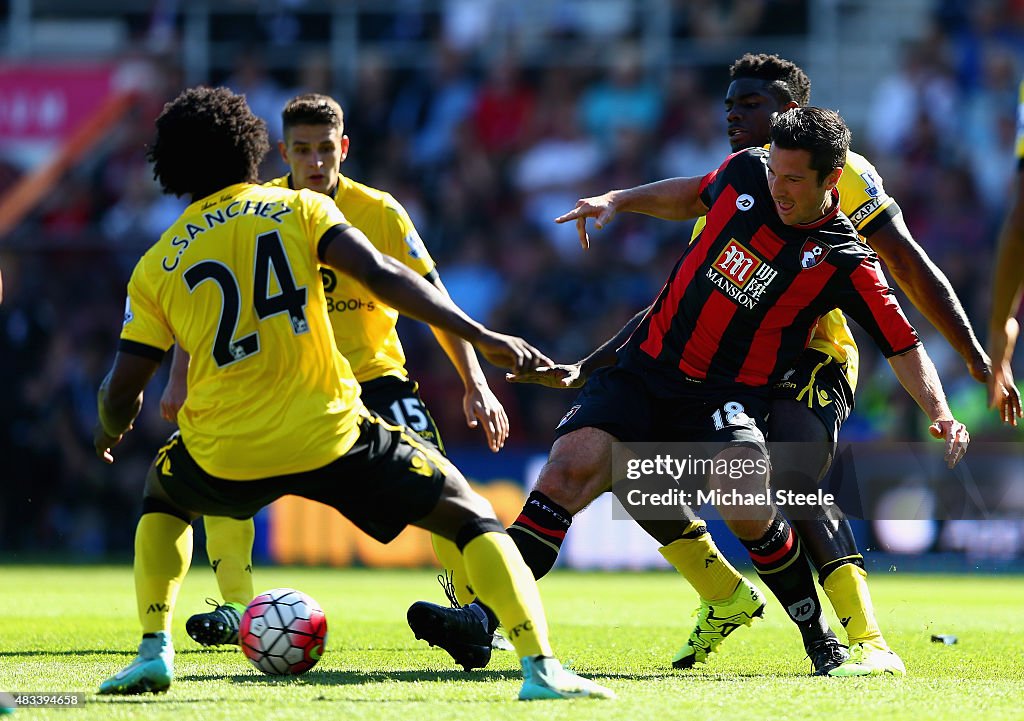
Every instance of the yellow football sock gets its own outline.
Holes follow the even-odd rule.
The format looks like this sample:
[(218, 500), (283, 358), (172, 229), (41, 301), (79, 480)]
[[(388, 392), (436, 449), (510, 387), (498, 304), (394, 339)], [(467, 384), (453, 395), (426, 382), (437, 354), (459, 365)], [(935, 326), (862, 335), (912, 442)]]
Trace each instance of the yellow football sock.
[[(705, 601), (718, 601), (728, 598), (734, 593), (742, 578), (739, 573), (718, 550), (710, 534), (706, 532), (694, 538), (680, 538), (658, 549), (664, 558), (685, 578)], [(696, 527), (696, 523), (691, 525), (687, 532)]]
[(435, 554), (441, 566), (452, 574), (452, 582), (458, 603), (463, 606), (467, 605), (475, 599), (476, 595), (469, 584), (461, 554), (455, 543), (435, 534), (431, 534), (431, 540)]
[(888, 648), (876, 621), (866, 578), (867, 574), (865, 570), (854, 564), (845, 564), (832, 571), (824, 581), (823, 588), (847, 633), (850, 645), (866, 642), (881, 648)]
[(474, 537), (463, 549), (462, 554), (467, 576), (481, 601), (492, 609), (505, 629), (520, 658), (539, 655), (551, 656), (546, 618), (535, 580), (511, 538), (506, 533), (488, 532)]
[(254, 596), (252, 572), (252, 549), (255, 535), (253, 519), (241, 520), (224, 517), (207, 516), (203, 519), (207, 537), (206, 546), (208, 558), (214, 571), (222, 598), (227, 603), (236, 603), (247, 606)]
[(170, 632), (172, 614), (177, 593), (190, 565), (193, 548), (193, 533), (191, 525), (176, 516), (160, 513), (144, 513), (139, 521), (135, 538), (134, 572), (138, 612), (143, 633)]

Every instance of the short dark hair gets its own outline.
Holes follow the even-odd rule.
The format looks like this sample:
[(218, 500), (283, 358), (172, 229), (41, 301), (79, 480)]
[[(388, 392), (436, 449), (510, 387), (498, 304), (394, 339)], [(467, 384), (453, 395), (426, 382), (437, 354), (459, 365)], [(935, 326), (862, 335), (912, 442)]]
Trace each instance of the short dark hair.
[(773, 54), (755, 54), (747, 53), (733, 63), (729, 71), (731, 80), (742, 78), (753, 78), (765, 81), (769, 90), (780, 103), (795, 102), (799, 105), (807, 105), (810, 100), (810, 80), (804, 71), (794, 63)]
[(156, 121), (156, 138), (147, 151), (147, 159), (153, 163), (153, 173), (165, 192), (179, 196), (188, 195), (199, 198), (238, 182), (258, 183), (258, 168), (269, 149), (266, 124), (253, 114), (244, 97), (225, 88), (195, 87), (183, 91), (172, 101), (166, 104)]
[(291, 128), (297, 125), (328, 125), (342, 130), (344, 123), (343, 111), (339, 104), (330, 96), (314, 93), (298, 95), (287, 103), (282, 112), (282, 127), (285, 134)]
[(835, 168), (844, 168), (851, 139), (851, 133), (840, 115), (832, 110), (812, 106), (793, 108), (786, 112), (776, 114), (773, 118), (770, 134), (770, 142), (781, 149), (809, 151), (811, 158), (810, 167), (817, 171), (819, 186)]

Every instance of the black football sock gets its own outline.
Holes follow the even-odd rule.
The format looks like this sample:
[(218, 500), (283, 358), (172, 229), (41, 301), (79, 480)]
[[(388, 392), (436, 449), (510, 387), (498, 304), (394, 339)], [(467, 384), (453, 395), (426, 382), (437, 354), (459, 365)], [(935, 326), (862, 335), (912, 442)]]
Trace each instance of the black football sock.
[(538, 580), (548, 573), (556, 562), (561, 547), (572, 520), (571, 514), (544, 494), (535, 490), (529, 496), (520, 514), (507, 530), (519, 549), (526, 563)]
[(755, 569), (760, 577), (780, 602), (790, 618), (800, 630), (805, 646), (829, 633), (830, 629), (824, 618), (809, 565), (802, 556), (800, 539), (783, 516), (777, 511), (766, 533), (759, 539), (751, 541), (741, 539), (751, 558)]

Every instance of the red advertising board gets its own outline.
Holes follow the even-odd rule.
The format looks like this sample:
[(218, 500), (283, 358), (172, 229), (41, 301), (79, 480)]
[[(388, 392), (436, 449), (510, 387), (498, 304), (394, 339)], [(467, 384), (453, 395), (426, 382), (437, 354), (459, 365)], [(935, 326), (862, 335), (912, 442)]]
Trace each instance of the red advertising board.
[(0, 65), (0, 142), (23, 141), (50, 141), (59, 140), (75, 130), (82, 121), (92, 115), (111, 94), (115, 67), (111, 65), (68, 66), (64, 65)]

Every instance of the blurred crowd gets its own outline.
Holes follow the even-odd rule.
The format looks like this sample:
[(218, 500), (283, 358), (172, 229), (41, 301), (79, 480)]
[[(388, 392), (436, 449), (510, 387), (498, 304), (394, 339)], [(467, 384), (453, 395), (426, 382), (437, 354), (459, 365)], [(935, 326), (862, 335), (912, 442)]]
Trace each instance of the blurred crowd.
[[(503, 3), (451, 1), (445, 14), (427, 19), (397, 9), (367, 26), (367, 32), (427, 39), (434, 49), (419, 65), (397, 66), (372, 55), (360, 56), (357, 71), (344, 77), (320, 54), (306, 54), (294, 70), (268, 69), (259, 50), (261, 37), (281, 44), (288, 17), (265, 18), (246, 31), (254, 49), (238, 54), (231, 71), (207, 79), (245, 93), (254, 110), (267, 120), (272, 142), (280, 137), (279, 111), (286, 100), (302, 91), (328, 92), (342, 102), (351, 149), (343, 174), (392, 193), (410, 212), (452, 296), (469, 314), (504, 332), (520, 334), (560, 362), (574, 361), (602, 342), (652, 300), (689, 237), (690, 225), (622, 215), (582, 252), (574, 229), (551, 222), (583, 196), (676, 175), (696, 175), (714, 169), (728, 153), (723, 105), (728, 68), (650, 67), (636, 37), (602, 12), (553, 15), (554, 38), (592, 34), (594, 61), (528, 63), (518, 49), (485, 52), (488, 22), (530, 22)], [(146, 31), (150, 49), (125, 58), (125, 65), (143, 77), (146, 96), (83, 163), (67, 175), (0, 249), (6, 292), (0, 311), (0, 374), (9, 380), (0, 402), (0, 441), (5, 467), (0, 502), (0, 550), (66, 550), (90, 556), (128, 547), (146, 465), (172, 427), (158, 417), (163, 374), (152, 384), (142, 416), (110, 468), (95, 458), (91, 445), (96, 389), (115, 351), (128, 276), (138, 257), (178, 215), (186, 200), (161, 195), (143, 156), (158, 109), (183, 87), (183, 73), (173, 48), (174, 24), (153, 16)], [(901, 63), (875, 85), (867, 125), (855, 129), (854, 148), (874, 162), (916, 237), (950, 278), (979, 334), (985, 333), (994, 239), (1013, 183), (1017, 90), (1024, 64), (1023, 3), (937, 1), (933, 23), (922, 40), (904, 48)], [(862, 337), (863, 366), (856, 410), (845, 431), (848, 438), (922, 439), (925, 425), (870, 342)], [(483, 444), (483, 434), (466, 428), (461, 409), (461, 382), (427, 330), (404, 319), (400, 329), (412, 373), (450, 446)], [(752, 52), (771, 46), (763, 40), (779, 30), (764, 9), (772, 4), (800, 14), (804, 2), (676, 3), (673, 34), (701, 40), (750, 35)], [(572, 394), (507, 384), (493, 368), (492, 384), (512, 418), (511, 444), (546, 449)], [(917, 313), (910, 313), (938, 367), (955, 410), (979, 439), (1007, 437), (984, 406), (983, 388), (970, 380), (962, 361)], [(262, 169), (267, 180), (287, 171), (273, 151)], [(23, 172), (0, 162), (0, 194)], [(562, 2), (545, 5), (556, 9), (615, 4)]]

